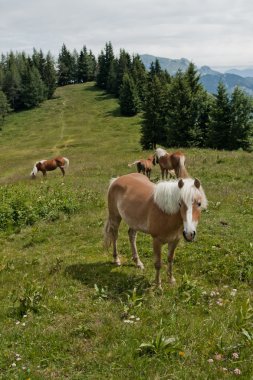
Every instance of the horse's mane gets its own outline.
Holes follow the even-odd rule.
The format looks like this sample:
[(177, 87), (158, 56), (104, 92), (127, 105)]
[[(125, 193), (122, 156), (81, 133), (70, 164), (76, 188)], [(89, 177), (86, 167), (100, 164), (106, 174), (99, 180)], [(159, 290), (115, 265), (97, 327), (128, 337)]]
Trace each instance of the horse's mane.
[(155, 151), (158, 158), (158, 159), (163, 156), (167, 154), (167, 153), (164, 149), (160, 148), (157, 148), (156, 151)]
[(203, 189), (201, 186), (198, 190), (194, 185), (194, 179), (188, 178), (183, 180), (185, 185), (180, 189), (178, 186), (178, 180), (168, 181), (162, 181), (158, 183), (155, 187), (154, 194), (154, 201), (158, 206), (161, 210), (168, 214), (174, 214), (178, 212), (180, 208), (179, 204), (182, 199), (186, 205), (192, 204), (192, 200), (195, 193), (198, 192), (201, 194), (202, 202), (202, 207), (205, 208), (207, 207), (207, 200)]

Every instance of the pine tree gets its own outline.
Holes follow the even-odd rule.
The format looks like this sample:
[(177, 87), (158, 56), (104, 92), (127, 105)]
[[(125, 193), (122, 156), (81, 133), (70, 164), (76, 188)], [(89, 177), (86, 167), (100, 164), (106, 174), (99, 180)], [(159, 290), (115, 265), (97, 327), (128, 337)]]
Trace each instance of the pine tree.
[(44, 97), (44, 90), (45, 88), (38, 69), (33, 65), (31, 60), (27, 60), (27, 66), (25, 71), (21, 77), (21, 107), (27, 109), (32, 108), (36, 106), (43, 101)]
[(241, 148), (245, 150), (249, 150), (251, 146), (251, 142), (250, 140), (253, 133), (252, 119), (253, 107), (252, 99), (248, 96), (240, 89), (237, 86), (232, 93), (230, 105), (231, 105), (231, 126), (229, 142), (229, 150), (237, 149)]
[(106, 90), (107, 88), (107, 83), (110, 70), (112, 68), (112, 64), (114, 60), (114, 56), (113, 49), (111, 42), (107, 43), (106, 42), (105, 51), (102, 51), (98, 58), (98, 66), (97, 81), (97, 85), (101, 88)]
[(46, 57), (44, 68), (43, 81), (46, 88), (45, 91), (45, 96), (47, 99), (51, 99), (56, 89), (57, 80), (57, 76), (56, 72), (53, 58), (49, 52)]
[(0, 90), (0, 125), (4, 123), (4, 120), (7, 115), (11, 110), (11, 109), (6, 96), (2, 90)]
[(58, 58), (58, 82), (59, 86), (63, 86), (75, 82), (75, 59), (67, 49), (65, 44), (62, 45), (61, 51)]
[(224, 85), (221, 81), (218, 85), (217, 92), (213, 106), (210, 113), (209, 136), (209, 144), (208, 144), (211, 148), (220, 149), (229, 149), (230, 142), (229, 144), (231, 129), (231, 108), (228, 94)]
[(140, 108), (140, 99), (139, 101), (137, 90), (132, 77), (127, 73), (125, 73), (123, 79), (123, 80), (120, 91), (120, 107), (122, 115), (127, 116), (133, 116), (137, 114)]
[(168, 131), (167, 136), (166, 142), (164, 142), (164, 145), (171, 146), (189, 146), (190, 138), (190, 130), (192, 121), (191, 117), (190, 110), (192, 103), (192, 98), (190, 89), (186, 79), (185, 75), (179, 70), (173, 79), (169, 87), (168, 96), (166, 102), (166, 126)]
[(165, 102), (166, 88), (161, 82), (157, 74), (149, 74), (149, 79), (147, 85), (147, 90), (146, 97), (144, 105), (144, 114), (143, 118), (144, 120), (141, 129), (141, 137), (140, 142), (143, 149), (155, 149), (157, 144), (162, 144), (163, 146), (166, 139), (166, 132), (164, 120), (164, 114)]
[(9, 103), (12, 109), (16, 110), (20, 108), (21, 86), (21, 78), (17, 64), (13, 53), (10, 53), (10, 55), (6, 57), (6, 61), (4, 70), (4, 74), (2, 82), (2, 89), (6, 95)]
[(133, 78), (137, 88), (139, 99), (141, 100), (142, 104), (143, 105), (145, 101), (147, 92), (147, 81), (148, 79), (146, 70), (144, 64), (143, 64), (139, 55), (133, 57), (131, 72)]
[(119, 58), (117, 62), (116, 70), (116, 74), (115, 95), (118, 96), (119, 96), (120, 92), (120, 90), (123, 80), (124, 74), (128, 73), (128, 74), (132, 75), (130, 74), (131, 66), (131, 59), (129, 54), (123, 49), (121, 49), (120, 52)]

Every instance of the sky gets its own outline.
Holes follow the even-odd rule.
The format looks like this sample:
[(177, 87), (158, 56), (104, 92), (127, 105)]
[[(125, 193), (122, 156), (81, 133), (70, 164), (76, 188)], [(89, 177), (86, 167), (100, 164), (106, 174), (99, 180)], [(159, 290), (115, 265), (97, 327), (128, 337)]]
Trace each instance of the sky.
[(147, 54), (174, 59), (186, 58), (191, 61), (197, 66), (207, 65), (216, 69), (253, 67), (253, 0), (100, 0), (0, 0), (0, 54), (5, 54), (11, 51), (25, 52), (30, 55), (35, 47), (45, 53), (49, 51), (57, 58), (63, 42), (71, 52), (75, 49), (79, 52), (84, 45), (97, 56), (104, 48), (106, 42), (111, 42), (116, 56), (121, 48), (132, 54)]

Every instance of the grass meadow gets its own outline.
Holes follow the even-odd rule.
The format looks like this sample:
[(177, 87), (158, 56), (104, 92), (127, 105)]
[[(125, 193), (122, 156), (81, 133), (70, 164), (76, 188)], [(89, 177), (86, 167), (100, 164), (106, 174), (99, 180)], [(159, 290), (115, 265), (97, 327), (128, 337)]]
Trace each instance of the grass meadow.
[[(166, 283), (166, 247), (164, 247), (162, 275), (163, 291), (157, 293), (153, 283), (155, 272), (153, 265), (151, 237), (139, 233), (137, 242), (141, 259), (146, 267), (142, 272), (134, 267), (131, 257), (126, 226), (122, 224), (119, 237), (119, 249), (123, 266), (117, 267), (112, 266), (112, 254), (103, 249), (103, 227), (106, 216), (106, 193), (110, 178), (129, 173), (128, 163), (149, 155), (149, 151), (142, 151), (139, 144), (141, 117), (125, 118), (120, 116), (119, 107), (116, 100), (96, 89), (93, 83), (58, 88), (55, 98), (42, 104), (39, 108), (10, 115), (0, 133), (0, 248), (0, 379), (53, 379), (90, 380), (111, 379), (115, 380), (208, 379), (253, 378), (253, 177), (253, 154), (240, 151), (231, 152), (193, 149), (184, 149), (189, 173), (201, 180), (209, 202), (208, 210), (203, 213), (198, 229), (197, 240), (193, 243), (181, 241), (176, 251), (174, 273), (177, 283), (173, 288)], [(28, 177), (35, 161), (59, 155), (69, 157), (70, 166), (64, 180), (59, 170), (49, 172), (45, 181), (40, 174), (34, 182)], [(159, 181), (160, 173), (157, 165), (150, 176), (153, 181)]]

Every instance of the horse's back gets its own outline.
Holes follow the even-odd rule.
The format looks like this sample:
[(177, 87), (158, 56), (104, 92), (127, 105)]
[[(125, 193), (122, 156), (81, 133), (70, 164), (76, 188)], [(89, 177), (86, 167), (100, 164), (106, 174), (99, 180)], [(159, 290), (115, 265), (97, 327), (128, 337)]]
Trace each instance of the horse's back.
[(131, 173), (117, 178), (112, 182), (109, 188), (108, 195), (108, 207), (111, 212), (115, 214), (119, 214), (130, 226), (131, 224), (130, 220), (134, 220), (147, 212), (147, 206), (153, 196), (154, 190), (154, 185), (147, 177), (142, 174), (136, 173)]

